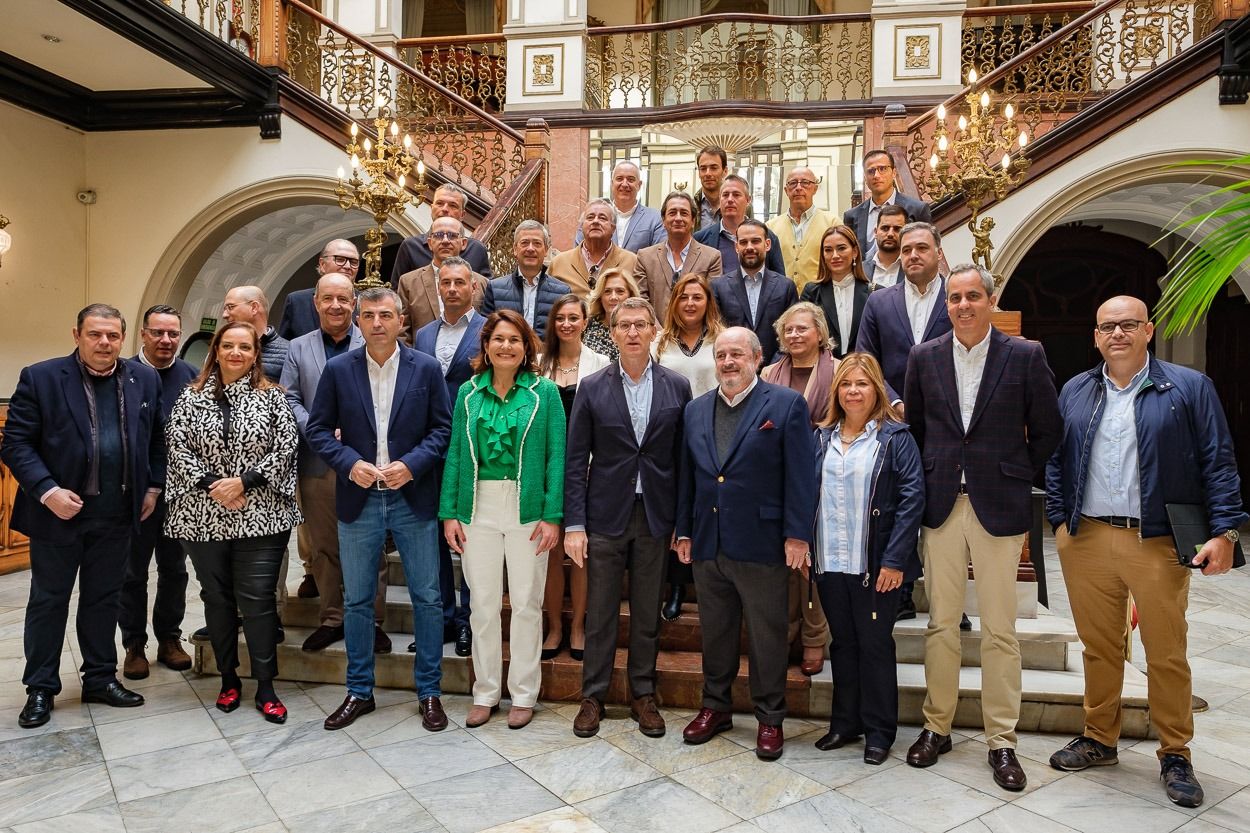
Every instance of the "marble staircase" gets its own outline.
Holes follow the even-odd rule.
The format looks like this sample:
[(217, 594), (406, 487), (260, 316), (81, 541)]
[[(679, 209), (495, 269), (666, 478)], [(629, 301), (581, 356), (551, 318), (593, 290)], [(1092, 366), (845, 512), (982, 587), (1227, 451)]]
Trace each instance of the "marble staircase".
[[(1072, 622), (1038, 607), (1035, 617), (1017, 620), (1023, 663), (1023, 703), (1019, 730), (1078, 734), (1083, 726), (1080, 648)], [(677, 621), (663, 624), (658, 665), (659, 699), (671, 708), (697, 708), (700, 704), (702, 676), (697, 604), (689, 601)], [(345, 677), (346, 657), (342, 641), (317, 654), (303, 652), (299, 646), (317, 624), (317, 600), (297, 599), (292, 591), (284, 616), (287, 640), (279, 648), (280, 676), (284, 679), (341, 684)], [(384, 628), (392, 638), (394, 652), (376, 657), (376, 683), (382, 687), (408, 688), (412, 687), (412, 655), (405, 650), (412, 637), (412, 613), (397, 556), (391, 555)], [(923, 657), (927, 613), (922, 610), (914, 620), (897, 623), (896, 632), (901, 723), (922, 724), (921, 709), (925, 695)], [(792, 664), (787, 679), (787, 706), (794, 716), (820, 717), (829, 715), (833, 688), (828, 663), (820, 673), (808, 679)], [(963, 658), (956, 726), (980, 727), (979, 619), (972, 617), (973, 631), (962, 634)], [(566, 652), (543, 664), (543, 699), (575, 701), (580, 697), (581, 663), (572, 660)], [(1149, 728), (1144, 674), (1126, 663), (1123, 729), (1125, 737), (1148, 737)], [(469, 693), (472, 679), (471, 659), (456, 657), (450, 644), (443, 646), (443, 690), (447, 693)], [(622, 602), (616, 662), (609, 699), (616, 703), (628, 702), (625, 668), (629, 621), (628, 606)], [(744, 655), (734, 689), (735, 708), (749, 713), (748, 666)], [(210, 644), (194, 642), (195, 670), (213, 674), (216, 668)], [(510, 616), (505, 597), (504, 622), (505, 630)], [(240, 653), (247, 673), (247, 655), (244, 649)]]

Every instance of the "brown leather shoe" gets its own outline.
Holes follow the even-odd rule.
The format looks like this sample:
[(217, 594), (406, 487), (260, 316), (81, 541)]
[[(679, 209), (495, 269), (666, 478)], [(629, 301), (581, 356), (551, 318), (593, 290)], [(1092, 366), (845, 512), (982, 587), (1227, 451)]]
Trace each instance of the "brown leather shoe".
[(192, 666), (192, 659), (182, 647), (180, 638), (167, 638), (159, 641), (157, 652), (157, 661), (174, 671), (182, 671), (189, 670)]
[(940, 735), (924, 728), (908, 751), (906, 759), (909, 765), (922, 768), (932, 766), (937, 762), (940, 755), (950, 751), (952, 747), (950, 735)]
[(573, 730), (576, 737), (588, 738), (598, 734), (601, 720), (605, 717), (605, 709), (602, 703), (593, 698), (584, 698), (581, 703), (580, 709), (573, 722)]
[(136, 643), (127, 647), (123, 667), (123, 674), (126, 679), (133, 680), (141, 680), (147, 678), (150, 672), (149, 662), (146, 656), (146, 643)]
[(419, 712), (423, 715), (422, 726), (428, 731), (435, 732), (444, 730), (448, 724), (448, 720), (443, 708), (439, 697), (433, 696), (422, 699), (419, 703)]
[(324, 726), (325, 730), (338, 730), (348, 727), (359, 717), (374, 711), (376, 707), (375, 701), (373, 697), (361, 699), (349, 694), (338, 708), (324, 720)]
[(380, 626), (375, 624), (374, 642), (374, 646), (373, 650), (374, 654), (390, 654), (393, 648), (392, 642), (388, 635), (384, 632)]
[(641, 733), (649, 737), (663, 737), (666, 731), (666, 724), (659, 712), (656, 700), (654, 695), (648, 694), (634, 699), (631, 705), (630, 715), (633, 720), (637, 722)]
[(762, 760), (774, 760), (780, 757), (783, 751), (784, 739), (782, 726), (773, 726), (760, 723), (757, 732), (757, 739), (756, 756)]
[(476, 728), (484, 724), (490, 720), (491, 716), (499, 710), (499, 705), (491, 706), (473, 705), (467, 713), (465, 724), (466, 728)]
[(1010, 748), (988, 750), (988, 761), (992, 770), (995, 783), (1003, 789), (1015, 792), (1023, 790), (1027, 782), (1026, 776), (1018, 760), (1014, 750)]
[(702, 708), (692, 721), (683, 729), (683, 738), (686, 743), (694, 745), (705, 743), (710, 740), (718, 733), (732, 729), (732, 712), (718, 711), (708, 708)]
[(824, 663), (823, 650), (819, 648), (804, 648), (802, 660), (800, 664), (800, 672), (806, 676), (812, 676), (821, 672), (824, 667)]
[(313, 574), (305, 574), (297, 590), (297, 597), (303, 599), (318, 598), (320, 593)]
[(513, 705), (510, 709), (507, 720), (508, 728), (514, 730), (523, 728), (529, 724), (533, 717), (534, 709), (531, 707), (522, 707)]

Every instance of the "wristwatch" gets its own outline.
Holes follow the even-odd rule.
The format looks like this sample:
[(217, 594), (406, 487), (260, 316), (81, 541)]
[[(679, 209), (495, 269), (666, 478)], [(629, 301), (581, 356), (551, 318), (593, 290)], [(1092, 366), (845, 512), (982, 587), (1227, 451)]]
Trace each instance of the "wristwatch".
[(1239, 531), (1235, 529), (1230, 529), (1223, 532), (1223, 537), (1235, 545), (1240, 539)]

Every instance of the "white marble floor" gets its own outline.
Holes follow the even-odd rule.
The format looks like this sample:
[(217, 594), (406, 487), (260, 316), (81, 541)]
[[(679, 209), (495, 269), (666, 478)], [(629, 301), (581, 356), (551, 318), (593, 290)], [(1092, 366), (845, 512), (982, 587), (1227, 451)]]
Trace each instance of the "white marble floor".
[[(991, 781), (981, 735), (958, 733), (954, 751), (929, 770), (913, 770), (901, 760), (917, 728), (903, 726), (892, 759), (879, 769), (863, 765), (858, 748), (825, 753), (811, 746), (823, 729), (815, 722), (788, 720), (786, 753), (778, 763), (763, 764), (753, 756), (754, 721), (740, 716), (734, 730), (699, 748), (682, 745), (679, 732), (691, 712), (668, 711), (669, 733), (662, 739), (643, 738), (621, 708), (612, 709), (599, 737), (582, 741), (570, 731), (576, 705), (546, 703), (528, 728), (515, 733), (497, 721), (475, 730), (463, 729), (467, 697), (444, 698), (453, 726), (438, 735), (422, 731), (411, 691), (378, 690), (379, 710), (341, 733), (325, 733), (320, 722), (345, 694), (342, 686), (281, 684), (280, 691), (292, 714), (287, 725), (274, 728), (248, 707), (227, 716), (212, 709), (218, 678), (175, 673), (156, 665), (150, 678), (132, 685), (148, 698), (140, 709), (120, 710), (80, 703), (72, 620), (61, 669), (65, 687), (49, 725), (37, 730), (20, 730), (23, 612), (29, 576), (17, 573), (0, 578), (0, 833), (28, 833), (360, 831), (577, 831), (709, 833), (713, 831), (895, 831), (1149, 833), (1250, 832), (1250, 573), (1209, 580), (1196, 575), (1190, 595), (1190, 644), (1196, 693), (1210, 702), (1210, 710), (1196, 716), (1195, 760), (1208, 800), (1196, 811), (1169, 805), (1158, 782), (1153, 740), (1122, 745), (1119, 766), (1081, 774), (1053, 772), (1044, 761), (1068, 737), (1022, 735), (1019, 750), (1031, 782), (1024, 794), (1005, 794)], [(1049, 540), (1052, 609), (1066, 615), (1068, 603)], [(203, 621), (193, 581), (186, 629)]]

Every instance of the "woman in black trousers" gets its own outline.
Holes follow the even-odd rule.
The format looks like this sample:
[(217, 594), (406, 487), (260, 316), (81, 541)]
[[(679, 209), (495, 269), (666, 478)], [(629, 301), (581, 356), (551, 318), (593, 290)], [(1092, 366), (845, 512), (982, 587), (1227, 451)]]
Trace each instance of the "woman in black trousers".
[(256, 707), (270, 723), (284, 723), (288, 712), (274, 691), (279, 624), (274, 593), (292, 528), (303, 521), (295, 501), (295, 459), (298, 437), (295, 419), (282, 388), (268, 381), (261, 365), (259, 336), (248, 323), (225, 324), (213, 337), (203, 370), (178, 398), (166, 427), (168, 454), (166, 535), (179, 541), (193, 563), (205, 608), (205, 619), (223, 683), (215, 706), (226, 713), (237, 709), (241, 702), (236, 611), (242, 615), (253, 677), (257, 679)]
[(920, 576), (921, 566), (915, 548), (924, 508), (923, 471), (916, 443), (891, 404), (877, 359), (863, 352), (844, 356), (833, 377), (829, 415), (818, 428), (816, 465), (821, 487), (813, 547), (818, 589), (831, 633), (830, 657), (834, 688), (829, 732), (815, 743), (820, 750), (835, 749), (865, 737), (864, 762), (880, 766), (887, 758), (897, 730), (897, 677), (893, 628), (902, 582)]

